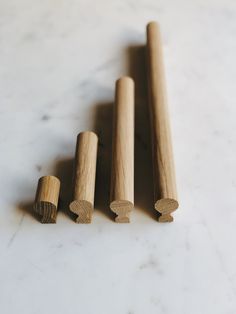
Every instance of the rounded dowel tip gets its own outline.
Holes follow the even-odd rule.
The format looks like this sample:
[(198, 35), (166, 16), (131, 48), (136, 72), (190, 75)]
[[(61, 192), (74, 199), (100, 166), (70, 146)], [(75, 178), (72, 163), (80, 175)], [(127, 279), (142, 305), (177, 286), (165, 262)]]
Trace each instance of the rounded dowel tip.
[(77, 137), (77, 138), (81, 136), (86, 136), (87, 135), (93, 137), (97, 140), (98, 140), (98, 137), (96, 133), (92, 131), (82, 131), (84, 132), (80, 132)]
[(127, 76), (122, 76), (124, 77), (119, 77), (121, 78), (117, 79), (116, 84), (121, 83), (127, 84), (131, 84), (134, 85), (134, 81), (131, 77)]
[(159, 30), (160, 26), (159, 23), (156, 21), (150, 21), (147, 25), (147, 30), (150, 30), (152, 28), (158, 28)]

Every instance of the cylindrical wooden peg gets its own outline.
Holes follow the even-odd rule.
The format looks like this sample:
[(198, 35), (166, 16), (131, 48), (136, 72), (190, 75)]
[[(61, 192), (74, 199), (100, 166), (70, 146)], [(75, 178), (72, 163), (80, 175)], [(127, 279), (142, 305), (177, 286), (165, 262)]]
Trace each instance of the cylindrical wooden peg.
[(132, 79), (128, 77), (123, 77), (116, 81), (115, 102), (113, 120), (113, 132), (112, 155), (111, 191), (110, 196), (111, 201), (110, 206), (111, 210), (117, 215), (116, 222), (130, 222), (130, 213), (133, 208), (134, 198), (134, 83)]
[(159, 220), (161, 222), (168, 222), (173, 221), (172, 212), (178, 208), (178, 203), (177, 199), (174, 164), (172, 149), (171, 137), (166, 96), (166, 92), (163, 60), (159, 25), (155, 22), (150, 22), (147, 26), (147, 54), (148, 74), (149, 94), (152, 141), (153, 161), (154, 185), (155, 209), (160, 213)]
[(97, 152), (98, 142), (98, 138), (96, 134), (90, 131), (86, 131), (79, 134), (77, 138), (77, 142), (75, 158), (74, 175), (74, 189), (73, 200), (70, 205), (70, 210), (79, 216), (76, 221), (78, 223), (90, 223), (94, 206), (95, 183), (96, 173)]
[(59, 196), (60, 186), (60, 182), (58, 178), (54, 176), (44, 176), (39, 179), (34, 206), (34, 211), (39, 214), (42, 218), (41, 222), (44, 223), (56, 223), (56, 219), (58, 202)]

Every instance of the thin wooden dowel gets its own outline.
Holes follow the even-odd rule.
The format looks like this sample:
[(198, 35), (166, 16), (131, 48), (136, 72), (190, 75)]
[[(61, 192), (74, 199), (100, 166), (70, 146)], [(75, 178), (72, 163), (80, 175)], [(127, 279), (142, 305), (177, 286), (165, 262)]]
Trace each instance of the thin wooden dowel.
[(121, 223), (130, 222), (130, 213), (133, 208), (134, 196), (134, 83), (132, 79), (128, 77), (123, 77), (116, 81), (116, 87), (115, 102), (113, 120), (112, 167), (111, 179), (110, 208), (117, 216), (115, 220)]
[(159, 220), (161, 222), (169, 222), (173, 221), (172, 212), (178, 208), (178, 203), (177, 198), (174, 166), (172, 149), (171, 136), (168, 113), (166, 94), (163, 59), (162, 52), (160, 31), (159, 26), (156, 22), (150, 22), (147, 26), (147, 53), (148, 75), (150, 114), (152, 141), (153, 163), (154, 185), (155, 209), (160, 213)]
[(56, 223), (56, 219), (58, 202), (59, 196), (60, 186), (60, 182), (58, 178), (53, 176), (44, 176), (39, 179), (38, 184), (35, 200), (34, 207), (34, 211), (42, 217), (41, 223)]
[(86, 131), (79, 134), (77, 138), (76, 152), (75, 156), (74, 177), (74, 189), (73, 200), (70, 205), (70, 210), (79, 216), (76, 220), (77, 223), (91, 223), (92, 215), (94, 207), (95, 182), (96, 172), (97, 152), (98, 142), (98, 138), (96, 134), (90, 131)]

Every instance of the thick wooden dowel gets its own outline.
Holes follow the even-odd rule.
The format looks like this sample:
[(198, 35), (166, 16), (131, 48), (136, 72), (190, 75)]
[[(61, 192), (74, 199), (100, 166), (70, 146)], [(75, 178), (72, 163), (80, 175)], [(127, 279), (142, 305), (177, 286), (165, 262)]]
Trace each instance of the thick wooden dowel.
[(110, 208), (117, 216), (115, 220), (121, 223), (130, 221), (130, 212), (133, 208), (134, 196), (134, 83), (132, 79), (128, 77), (123, 77), (116, 81), (116, 87), (115, 102), (113, 120), (113, 139), (112, 164), (111, 185), (111, 189), (110, 200), (111, 198)]
[(39, 179), (34, 206), (34, 208), (35, 212), (39, 214), (42, 218), (41, 222), (44, 223), (56, 223), (56, 219), (58, 202), (59, 196), (60, 186), (60, 182), (58, 178), (53, 176), (44, 176)]
[(172, 212), (178, 208), (174, 167), (170, 129), (166, 96), (166, 92), (163, 60), (159, 25), (155, 22), (150, 22), (147, 26), (147, 54), (148, 74), (149, 94), (152, 141), (153, 161), (154, 185), (155, 209), (160, 213), (159, 221), (164, 222), (168, 222), (173, 221)]
[(74, 189), (73, 200), (70, 205), (70, 210), (79, 216), (76, 221), (78, 223), (89, 223), (91, 222), (94, 205), (95, 184), (97, 156), (98, 138), (95, 133), (88, 131), (79, 134), (77, 138), (76, 152), (75, 156), (74, 175)]

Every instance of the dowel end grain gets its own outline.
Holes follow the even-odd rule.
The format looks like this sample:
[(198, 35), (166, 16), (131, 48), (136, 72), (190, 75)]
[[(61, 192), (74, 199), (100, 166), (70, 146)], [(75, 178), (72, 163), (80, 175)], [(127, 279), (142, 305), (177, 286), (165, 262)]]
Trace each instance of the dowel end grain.
[(120, 78), (116, 80), (116, 85), (121, 84), (122, 84), (122, 83), (126, 85), (129, 84), (131, 88), (134, 88), (134, 81), (131, 77), (127, 76), (124, 76), (120, 77)]
[(163, 223), (168, 222), (173, 222), (173, 217), (169, 214), (163, 214), (159, 216), (158, 221), (161, 222), (165, 222)]
[(115, 219), (116, 222), (121, 223), (129, 223), (130, 221), (130, 213), (132, 210), (134, 206), (131, 202), (122, 200), (117, 200), (112, 202), (111, 201), (110, 207), (113, 212), (117, 215)]
[(158, 219), (159, 222), (172, 222), (173, 220), (173, 216), (172, 218), (171, 213), (175, 211), (178, 207), (179, 206), (178, 202), (174, 199), (166, 198), (165, 198), (158, 200), (155, 204), (155, 208), (158, 212), (160, 215)]
[(74, 200), (70, 205), (70, 210), (78, 216), (76, 220), (76, 223), (82, 223), (86, 224), (91, 223), (93, 210), (93, 204), (85, 200)]
[(36, 213), (40, 215), (42, 224), (43, 223), (56, 223), (57, 209), (60, 187), (60, 182), (58, 178), (53, 176), (44, 176), (39, 179), (34, 206), (33, 208)]

